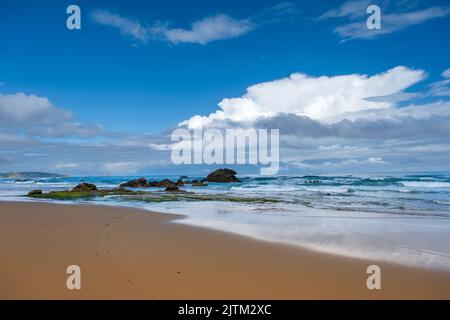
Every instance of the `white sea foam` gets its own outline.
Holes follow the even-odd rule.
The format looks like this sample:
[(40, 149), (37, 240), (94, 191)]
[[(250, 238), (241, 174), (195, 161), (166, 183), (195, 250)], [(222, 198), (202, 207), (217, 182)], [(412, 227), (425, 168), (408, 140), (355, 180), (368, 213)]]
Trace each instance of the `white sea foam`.
[(404, 186), (406, 187), (417, 188), (449, 188), (450, 190), (450, 183), (448, 182), (440, 182), (422, 181), (403, 181), (399, 182)]

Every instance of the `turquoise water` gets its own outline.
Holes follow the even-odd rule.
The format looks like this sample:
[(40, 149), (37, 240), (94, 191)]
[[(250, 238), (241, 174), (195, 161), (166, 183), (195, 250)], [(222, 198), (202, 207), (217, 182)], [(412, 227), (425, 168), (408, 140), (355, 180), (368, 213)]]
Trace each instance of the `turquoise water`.
[[(450, 271), (450, 173), (425, 173), (413, 174), (384, 175), (380, 174), (257, 177), (248, 176), (240, 177), (242, 183), (222, 184), (211, 183), (206, 187), (184, 187), (189, 191), (207, 194), (225, 194), (235, 196), (267, 197), (279, 199), (279, 203), (238, 203), (215, 201), (183, 201), (154, 203), (130, 201), (115, 197), (100, 198), (91, 201), (99, 204), (129, 206), (168, 213), (185, 214), (185, 218), (175, 222), (235, 233), (267, 241), (292, 244), (319, 251), (372, 260), (398, 263)], [(137, 176), (121, 177), (73, 177), (17, 181), (10, 179), (0, 180), (0, 200), (30, 200), (21, 196), (33, 189), (41, 189), (45, 191), (68, 189), (83, 181), (96, 184), (100, 188), (113, 188)], [(150, 180), (160, 180), (166, 178), (176, 181), (180, 176), (145, 176)], [(151, 188), (146, 190), (152, 192), (160, 189)], [(200, 178), (192, 175), (191, 180)]]
[[(422, 174), (406, 175), (388, 176), (378, 175), (314, 176), (241, 177), (242, 183), (222, 184), (210, 183), (208, 187), (185, 187), (186, 190), (201, 193), (215, 194), (219, 193), (239, 196), (246, 195), (268, 197), (279, 199), (283, 204), (294, 204), (300, 207), (320, 208), (320, 209), (370, 212), (383, 214), (390, 213), (410, 215), (450, 216), (450, 174)], [(120, 183), (139, 177), (135, 176), (119, 177), (101, 177), (77, 177), (42, 179), (37, 179), (25, 181), (16, 181), (12, 179), (0, 179), (0, 195), (23, 194), (33, 189), (42, 189), (46, 191), (68, 189), (83, 181), (93, 183), (102, 188), (116, 188)], [(175, 182), (180, 176), (145, 176), (150, 180), (171, 179)], [(189, 179), (198, 179), (202, 177), (189, 177)], [(157, 190), (155, 187), (147, 190)]]

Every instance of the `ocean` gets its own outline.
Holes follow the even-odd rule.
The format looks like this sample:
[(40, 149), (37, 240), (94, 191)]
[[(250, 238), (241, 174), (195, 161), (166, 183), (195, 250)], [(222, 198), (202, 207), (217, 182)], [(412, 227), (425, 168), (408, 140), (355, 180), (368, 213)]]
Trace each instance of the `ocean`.
[[(91, 203), (118, 206), (130, 206), (172, 214), (184, 214), (186, 217), (175, 222), (229, 232), (266, 241), (289, 244), (317, 251), (376, 261), (382, 261), (450, 271), (450, 173), (425, 173), (421, 174), (388, 174), (293, 176), (239, 176), (242, 182), (229, 184), (211, 183), (206, 187), (182, 187), (188, 191), (204, 194), (270, 198), (279, 201), (261, 203), (247, 202), (187, 200), (149, 202), (127, 200), (122, 197), (111, 196), (89, 200), (63, 201), (29, 199), (22, 196), (31, 190), (38, 189), (45, 191), (67, 190), (83, 181), (96, 184), (98, 188), (114, 188), (123, 182), (139, 177), (125, 176), (72, 177), (22, 180), (0, 179), (0, 200), (17, 201), (51, 201), (61, 203)], [(150, 180), (170, 179), (176, 181), (180, 176), (145, 176)], [(159, 189), (151, 188), (145, 190), (151, 192)], [(191, 176), (189, 180), (202, 178)]]

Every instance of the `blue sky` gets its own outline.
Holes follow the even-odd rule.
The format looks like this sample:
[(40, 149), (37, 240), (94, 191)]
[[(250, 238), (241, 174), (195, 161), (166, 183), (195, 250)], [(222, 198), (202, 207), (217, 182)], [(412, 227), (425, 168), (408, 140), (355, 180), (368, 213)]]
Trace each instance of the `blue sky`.
[[(133, 156), (147, 154), (147, 150), (102, 150), (98, 143), (111, 143), (106, 148), (117, 147), (120, 136), (135, 140), (153, 139), (155, 143), (164, 143), (164, 133), (196, 115), (207, 116), (218, 110), (218, 105), (224, 98), (243, 97), (252, 85), (283, 79), (297, 72), (312, 77), (350, 75), (377, 75), (399, 66), (423, 72), (417, 79), (408, 81), (394, 93), (414, 92), (416, 96), (390, 104), (389, 110), (406, 106), (448, 102), (448, 86), (442, 73), (450, 67), (450, 43), (448, 36), (450, 28), (450, 7), (447, 1), (422, 1), (414, 0), (392, 1), (232, 1), (33, 1), (2, 1), (0, 13), (0, 34), (2, 41), (0, 57), (0, 132), (2, 151), (0, 155), (0, 171), (35, 169), (76, 173), (100, 173), (98, 162), (105, 163), (105, 159), (88, 159), (86, 147), (119, 158), (116, 163), (131, 164)], [(392, 145), (376, 154), (377, 142), (370, 141), (364, 145), (368, 155), (352, 154), (346, 159), (339, 153), (328, 158), (318, 152), (316, 158), (305, 158), (299, 146), (295, 146), (299, 156), (286, 146), (286, 168), (302, 170), (329, 170), (314, 164), (337, 163), (330, 170), (347, 170), (338, 165), (352, 159), (366, 170), (386, 170), (384, 166), (372, 168), (366, 159), (382, 159)], [(378, 4), (382, 11), (382, 32), (377, 35), (368, 34), (368, 30), (349, 33), (347, 26), (358, 23), (365, 24), (367, 4)], [(162, 169), (168, 157), (153, 152), (150, 160), (125, 171), (139, 173)], [(56, 109), (44, 122), (31, 124), (17, 115), (39, 109), (40, 103)], [(316, 146), (339, 146), (340, 153), (347, 146), (363, 147), (361, 142), (340, 136), (315, 141)], [(67, 30), (66, 25), (66, 7), (76, 3), (81, 9), (81, 30)], [(418, 145), (443, 147), (446, 142), (445, 127), (433, 137), (417, 137)], [(449, 155), (438, 153), (432, 162), (424, 158), (411, 159), (418, 169), (443, 169), (436, 157)], [(400, 169), (411, 157), (403, 151), (389, 164)], [(293, 111), (280, 107), (279, 112), (261, 114), (274, 119)], [(45, 155), (37, 158), (24, 156), (45, 149)], [(430, 94), (433, 84), (439, 90), (439, 94)], [(42, 132), (42, 127), (53, 129), (51, 134)], [(389, 137), (385, 140), (395, 139), (407, 143), (401, 137)], [(447, 116), (445, 105), (438, 115)], [(399, 70), (399, 77), (412, 75)], [(292, 167), (287, 162), (301, 165)], [(294, 142), (285, 140), (287, 146)], [(33, 101), (39, 98), (49, 101)], [(58, 128), (51, 127), (57, 121)], [(60, 126), (66, 123), (69, 129)], [(314, 121), (323, 122), (311, 116)]]

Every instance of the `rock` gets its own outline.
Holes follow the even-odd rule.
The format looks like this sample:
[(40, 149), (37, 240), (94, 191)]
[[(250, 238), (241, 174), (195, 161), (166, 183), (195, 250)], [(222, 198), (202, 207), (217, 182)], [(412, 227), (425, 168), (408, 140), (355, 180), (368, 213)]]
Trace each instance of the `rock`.
[(240, 182), (240, 180), (236, 178), (236, 174), (237, 174), (234, 170), (228, 169), (218, 169), (208, 175), (206, 179), (209, 182), (221, 182), (225, 183), (236, 182)]
[(31, 196), (42, 195), (42, 190), (33, 190), (31, 191), (26, 195)]
[(134, 188), (140, 188), (159, 187), (163, 187), (165, 188), (171, 186), (180, 186), (184, 185), (184, 183), (181, 179), (176, 182), (176, 183), (168, 179), (166, 179), (159, 181), (149, 181), (148, 182), (146, 178), (141, 178), (133, 180), (121, 184), (120, 187), (121, 188), (129, 187)]
[(175, 183), (168, 179), (163, 179), (165, 180), (160, 181), (160, 185), (164, 187), (169, 187), (176, 186), (176, 183)]
[(181, 190), (176, 186), (169, 186), (167, 187), (166, 187), (165, 191), (168, 192), (178, 192)]
[(177, 184), (168, 179), (165, 179), (161, 181), (154, 181), (149, 183), (151, 187), (166, 187), (164, 188), (170, 187), (178, 185)]
[(188, 179), (189, 177), (185, 175), (184, 175), (179, 178), (181, 179)]
[(193, 181), (192, 186), (195, 187), (202, 187), (207, 186), (209, 185), (205, 182), (201, 181), (197, 181), (194, 183)]
[(137, 188), (150, 187), (146, 178), (141, 177), (141, 178), (136, 179), (120, 184), (119, 188), (129, 187), (133, 188)]
[(97, 188), (94, 184), (86, 183), (82, 183), (78, 185), (71, 190), (73, 192), (87, 192), (96, 191), (97, 189)]

